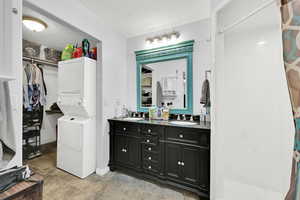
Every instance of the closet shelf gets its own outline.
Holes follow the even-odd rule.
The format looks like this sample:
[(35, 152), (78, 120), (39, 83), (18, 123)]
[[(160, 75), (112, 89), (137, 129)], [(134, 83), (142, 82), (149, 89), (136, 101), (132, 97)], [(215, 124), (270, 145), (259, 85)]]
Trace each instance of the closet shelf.
[(58, 67), (58, 63), (53, 62), (41, 59), (29, 57), (23, 56), (23, 61), (34, 62), (40, 64), (42, 64), (54, 67)]

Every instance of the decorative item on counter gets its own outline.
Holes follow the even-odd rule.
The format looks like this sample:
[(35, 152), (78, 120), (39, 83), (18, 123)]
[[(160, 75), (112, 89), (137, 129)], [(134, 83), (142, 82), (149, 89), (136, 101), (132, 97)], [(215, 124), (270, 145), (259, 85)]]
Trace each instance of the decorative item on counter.
[(168, 103), (164, 106), (163, 111), (163, 120), (168, 121), (169, 120), (170, 112), (169, 107), (169, 103)]
[(149, 120), (152, 120), (157, 118), (157, 107), (155, 106), (151, 106), (153, 107), (149, 107)]
[(82, 43), (83, 55), (83, 56), (88, 57), (89, 57), (90, 44), (88, 40), (87, 39), (83, 39)]
[(72, 55), (74, 51), (74, 46), (72, 44), (68, 44), (64, 49), (62, 53), (61, 60), (68, 60), (72, 58)]
[(93, 60), (97, 60), (97, 47), (96, 47), (92, 48), (92, 50), (90, 52), (90, 58), (95, 59)]
[(157, 108), (157, 119), (162, 120), (163, 119), (163, 115), (164, 103), (162, 103), (162, 105)]

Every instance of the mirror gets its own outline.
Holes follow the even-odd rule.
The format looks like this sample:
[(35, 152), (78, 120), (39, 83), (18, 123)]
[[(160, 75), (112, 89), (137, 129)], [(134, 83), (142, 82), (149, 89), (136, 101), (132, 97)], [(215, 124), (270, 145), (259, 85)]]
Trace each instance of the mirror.
[(171, 103), (173, 108), (182, 109), (186, 109), (187, 105), (187, 86), (186, 81), (187, 63), (186, 59), (180, 59), (176, 60), (145, 64), (142, 65), (141, 74), (141, 84), (142, 96), (141, 101), (142, 107), (151, 107), (152, 105), (161, 106), (162, 104), (167, 105), (167, 103)]
[(192, 114), (193, 109), (192, 78), (192, 59), (193, 45), (194, 41), (189, 41), (181, 43), (154, 49), (139, 51), (136, 52), (137, 64), (137, 108), (138, 112), (148, 112), (149, 107), (171, 104), (171, 113), (180, 114)]

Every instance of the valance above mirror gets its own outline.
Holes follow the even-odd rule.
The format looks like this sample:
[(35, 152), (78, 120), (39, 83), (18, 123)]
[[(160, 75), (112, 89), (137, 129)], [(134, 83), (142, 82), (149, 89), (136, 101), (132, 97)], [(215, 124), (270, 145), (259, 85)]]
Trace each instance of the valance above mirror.
[(176, 114), (193, 114), (193, 50), (194, 40), (191, 40), (172, 45), (146, 50), (136, 51), (137, 75), (137, 112), (148, 112), (149, 107), (155, 106), (159, 106), (168, 104), (172, 104), (171, 108), (171, 113)]

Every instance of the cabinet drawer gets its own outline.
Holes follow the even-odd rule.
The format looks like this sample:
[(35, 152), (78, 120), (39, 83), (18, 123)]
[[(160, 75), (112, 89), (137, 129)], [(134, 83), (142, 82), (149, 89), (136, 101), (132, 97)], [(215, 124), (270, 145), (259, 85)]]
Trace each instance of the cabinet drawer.
[(157, 153), (153, 153), (148, 151), (144, 151), (143, 154), (143, 160), (149, 162), (155, 163), (159, 163), (159, 154)]
[(149, 135), (162, 135), (163, 133), (163, 126), (149, 125), (145, 125), (141, 127), (141, 130), (142, 134)]
[(157, 153), (159, 152), (159, 146), (148, 144), (143, 144), (143, 151)]
[(116, 122), (115, 125), (115, 130), (117, 134), (122, 134), (127, 135), (138, 136), (139, 134), (139, 126), (137, 124), (124, 122)]
[(147, 162), (147, 161), (143, 163), (143, 169), (148, 172), (156, 173), (160, 172), (158, 171), (160, 170), (158, 165), (152, 162)]
[(206, 146), (209, 147), (210, 143), (209, 135), (209, 131), (207, 131), (199, 129), (183, 128), (173, 127), (169, 127), (167, 128), (166, 129), (166, 140), (180, 142), (185, 143), (202, 146)]
[(150, 136), (148, 135), (143, 138), (143, 143), (155, 145), (159, 145), (157, 144), (159, 143), (158, 136)]

